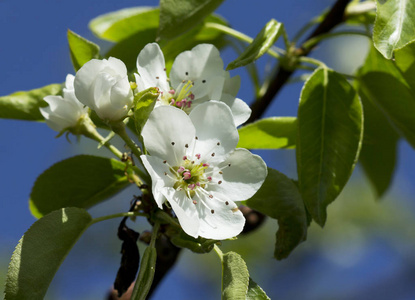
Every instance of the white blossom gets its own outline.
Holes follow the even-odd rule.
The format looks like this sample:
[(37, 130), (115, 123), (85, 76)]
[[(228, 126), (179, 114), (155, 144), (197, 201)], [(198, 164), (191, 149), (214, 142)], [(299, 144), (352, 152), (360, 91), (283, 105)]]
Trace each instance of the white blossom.
[(47, 96), (43, 99), (50, 105), (39, 109), (45, 120), (47, 125), (54, 130), (59, 132), (76, 127), (80, 119), (86, 117), (89, 109), (79, 102), (74, 93), (74, 75), (68, 74), (66, 78), (65, 86), (63, 89), (63, 96)]
[(83, 65), (76, 74), (74, 83), (75, 89), (75, 93), (79, 101), (93, 109), (102, 120), (110, 122), (119, 121), (123, 119), (127, 114), (133, 102), (133, 93), (128, 79), (126, 66), (122, 61), (116, 58), (110, 57), (111, 58), (101, 60), (93, 59)]
[(240, 80), (239, 76), (231, 78), (229, 73), (223, 69), (223, 63), (218, 50), (215, 46), (208, 44), (201, 44), (188, 51), (183, 52), (177, 56), (173, 64), (170, 74), (170, 79), (167, 79), (164, 56), (159, 46), (155, 42), (145, 46), (138, 56), (137, 61), (137, 69), (139, 74), (135, 74), (138, 90), (143, 90), (152, 87), (158, 87), (162, 93), (157, 105), (169, 105), (178, 107), (188, 113), (197, 106), (209, 100), (219, 100), (224, 102), (231, 108), (236, 126), (238, 126), (244, 122), (249, 118), (251, 111), (245, 102), (235, 97), (240, 87)]
[(240, 201), (248, 199), (253, 196), (263, 183), (267, 174), (266, 165), (260, 157), (252, 154), (247, 149), (235, 149), (239, 139), (230, 108), (223, 103), (216, 101), (209, 101), (195, 107), (188, 115), (183, 111), (170, 106), (159, 106), (154, 109), (142, 131), (144, 143), (150, 155), (141, 155), (142, 160), (152, 179), (152, 189), (155, 200), (159, 207), (167, 200), (175, 213), (184, 231), (189, 235), (195, 237), (199, 236), (214, 239), (225, 239), (237, 236), (242, 230), (246, 221), (234, 201)]

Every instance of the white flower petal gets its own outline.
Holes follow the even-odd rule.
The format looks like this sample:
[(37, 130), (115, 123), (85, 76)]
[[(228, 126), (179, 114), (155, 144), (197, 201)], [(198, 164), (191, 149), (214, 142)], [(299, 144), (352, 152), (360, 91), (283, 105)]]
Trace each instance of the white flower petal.
[(172, 188), (165, 188), (161, 190), (167, 199), (176, 215), (183, 230), (189, 235), (196, 238), (198, 237), (199, 227), (199, 222), (195, 205), (191, 202), (193, 201), (187, 197), (184, 191), (177, 191)]
[(144, 165), (152, 179), (152, 189), (153, 195), (158, 207), (162, 209), (162, 205), (165, 200), (164, 196), (160, 191), (167, 186), (173, 186), (174, 182), (171, 178), (165, 175), (165, 172), (170, 174), (169, 167), (165, 164), (163, 162), (160, 158), (154, 156), (142, 155), (141, 154), (141, 158)]
[(229, 72), (226, 72), (226, 76), (224, 85), (223, 90), (223, 94), (228, 94), (234, 97), (236, 97), (237, 94), (240, 88), (241, 82), (241, 80), (239, 76), (235, 76), (231, 78)]
[(211, 79), (220, 76), (225, 76), (225, 72), (223, 69), (223, 62), (220, 56), (218, 49), (212, 45), (208, 44), (201, 44), (191, 49), (193, 50), (183, 52), (177, 56), (173, 64), (170, 74), (171, 84), (176, 89), (183, 80), (187, 81), (189, 80), (194, 82), (194, 86), (192, 89), (193, 94), (198, 98), (201, 98), (209, 93), (209, 89), (208, 84)]
[[(212, 182), (217, 183), (222, 180), (221, 184), (213, 184), (209, 185), (209, 191), (214, 191), (226, 196), (234, 201), (241, 201), (246, 200), (253, 196), (256, 193), (263, 183), (267, 175), (267, 168), (265, 163), (260, 156), (251, 153), (245, 149), (239, 148), (234, 151), (226, 160), (213, 168)], [(222, 174), (218, 173), (221, 169)], [(227, 167), (230, 163), (231, 167)]]
[[(213, 193), (213, 199), (206, 196), (202, 196), (203, 199), (197, 198), (198, 203), (197, 206), (197, 211), (199, 216), (200, 222), (199, 232), (198, 233), (201, 237), (220, 240), (231, 238), (238, 235), (243, 229), (245, 223), (245, 219), (243, 215), (239, 210), (234, 202), (228, 199), (224, 196), (217, 193)], [(206, 205), (198, 202), (204, 201)]]
[(222, 101), (229, 106), (232, 112), (236, 126), (238, 126), (242, 124), (248, 120), (251, 114), (251, 110), (249, 106), (242, 100), (238, 98), (234, 98), (232, 95), (228, 94), (223, 94), (222, 97)]
[(221, 161), (236, 147), (239, 138), (237, 130), (235, 126), (232, 114), (230, 108), (225, 104), (218, 101), (209, 101), (195, 107), (190, 113), (189, 116), (193, 123), (196, 130), (196, 135), (198, 138), (194, 151), (202, 155), (202, 160), (207, 158), (210, 162)]
[(66, 128), (75, 126), (82, 114), (86, 113), (85, 109), (80, 109), (78, 105), (72, 102), (74, 101), (63, 98), (60, 96), (47, 96), (43, 99), (50, 105), (44, 108), (40, 108), (40, 111), (44, 117), (47, 124), (50, 127), (54, 130), (59, 132)]
[(188, 115), (182, 110), (169, 106), (161, 106), (154, 109), (150, 115), (142, 131), (143, 140), (146, 148), (152, 156), (156, 156), (163, 160), (167, 160), (168, 163), (173, 166), (177, 166), (182, 159), (186, 150), (185, 145), (188, 143), (189, 147), (194, 143), (195, 137), (195, 129)]
[(141, 89), (146, 89), (152, 87), (158, 87), (164, 91), (168, 91), (170, 88), (167, 78), (165, 67), (165, 61), (164, 56), (158, 44), (156, 43), (150, 43), (145, 46), (139, 54), (137, 58), (137, 70), (141, 79), (139, 83), (137, 81), (137, 85), (141, 87)]

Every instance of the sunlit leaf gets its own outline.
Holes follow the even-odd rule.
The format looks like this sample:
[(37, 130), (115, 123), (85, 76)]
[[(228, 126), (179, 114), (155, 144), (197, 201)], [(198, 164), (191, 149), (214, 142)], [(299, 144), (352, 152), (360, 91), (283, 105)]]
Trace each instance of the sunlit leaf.
[(92, 59), (98, 59), (100, 50), (99, 46), (92, 42), (86, 39), (70, 30), (68, 30), (67, 35), (70, 52), (71, 60), (74, 67), (75, 71), (77, 71), (87, 62)]
[(270, 300), (270, 299), (262, 289), (259, 285), (250, 278), (249, 277), (249, 282), (248, 291), (246, 296), (246, 300)]
[(228, 252), (223, 255), (222, 270), (222, 300), (245, 300), (248, 291), (249, 279), (249, 273), (246, 264), (240, 255), (234, 252)]
[(318, 68), (305, 84), (301, 94), (298, 115), (297, 165), (299, 188), (308, 211), (320, 226), (324, 226), (327, 216), (326, 207), (335, 200), (347, 182), (353, 170), (358, 157), (363, 135), (363, 114), (360, 100), (357, 94), (345, 78), (331, 70), (324, 68)]
[(44, 120), (38, 108), (47, 106), (47, 103), (42, 99), (46, 96), (51, 95), (55, 95), (59, 94), (62, 90), (62, 84), (52, 84), (41, 88), (35, 89), (28, 91), (22, 91), (16, 92), (7, 96), (0, 97), (0, 118), (13, 119), (33, 121), (40, 121)]
[(29, 203), (30, 209), (33, 215), (38, 218), (60, 208), (67, 207), (73, 207), (88, 208), (107, 199), (127, 186), (129, 182), (125, 173), (125, 164), (119, 161), (112, 159), (87, 155), (80, 155), (62, 161), (55, 164), (38, 177), (31, 192)]
[(307, 236), (307, 218), (303, 200), (294, 182), (281, 173), (268, 167), (268, 174), (266, 180), (256, 194), (250, 199), (246, 201), (246, 205), (267, 215), (278, 220), (278, 230), (276, 236), (276, 243), (274, 257), (280, 260), (286, 258), (293, 250), (297, 245), (305, 240)]
[(375, 47), (388, 59), (392, 58), (394, 51), (402, 47), (415, 39), (415, 21), (414, 17), (415, 13), (415, 2), (411, 0), (377, 0), (377, 6), (376, 19), (373, 31), (373, 39)]
[(253, 41), (237, 59), (228, 64), (226, 70), (231, 70), (236, 68), (241, 67), (253, 62), (263, 55), (277, 40), (283, 32), (284, 28), (283, 24), (273, 19), (264, 26), (260, 32)]
[(266, 149), (295, 148), (297, 132), (297, 123), (295, 117), (273, 117), (260, 120), (242, 127), (238, 130), (239, 134), (239, 140), (238, 147), (252, 149)]
[(180, 35), (198, 25), (218, 7), (224, 0), (160, 0), (160, 22), (158, 36), (163, 39), (171, 39)]
[(134, 115), (136, 130), (137, 133), (140, 134), (142, 129), (147, 121), (147, 120), (155, 105), (157, 99), (159, 95), (159, 91), (155, 88), (150, 88), (135, 96), (135, 102)]
[(24, 299), (37, 300), (43, 300), (49, 285), (59, 267), (75, 243), (91, 223), (91, 217), (85, 210), (77, 208), (63, 208), (47, 215), (34, 223), (20, 240), (12, 256), (8, 271), (5, 290), (5, 299), (10, 300), (20, 300)]
[[(172, 40), (163, 40), (159, 42), (159, 44), (165, 56), (167, 72), (169, 71), (175, 57), (180, 53), (186, 50), (188, 50), (201, 43), (207, 43), (212, 44), (219, 48), (225, 43), (223, 37), (222, 33), (205, 25), (207, 22), (225, 25), (227, 24), (220, 16), (212, 15), (206, 18), (202, 23), (188, 32)], [(146, 27), (139, 29), (135, 33), (130, 32), (130, 35), (115, 45), (107, 52), (106, 56), (112, 56), (123, 60), (129, 70), (134, 70), (136, 67), (136, 62), (139, 52), (143, 49), (146, 44), (156, 41), (158, 22), (157, 17), (155, 22), (149, 22)], [(150, 10), (147, 14), (154, 14), (158, 15), (158, 10), (156, 11)], [(113, 34), (123, 34), (122, 32), (118, 33), (114, 28)]]
[(120, 10), (99, 16), (90, 21), (89, 26), (90, 30), (98, 37), (104, 39), (114, 42), (119, 42), (139, 32), (154, 28), (158, 28), (159, 8), (143, 7), (134, 7)]

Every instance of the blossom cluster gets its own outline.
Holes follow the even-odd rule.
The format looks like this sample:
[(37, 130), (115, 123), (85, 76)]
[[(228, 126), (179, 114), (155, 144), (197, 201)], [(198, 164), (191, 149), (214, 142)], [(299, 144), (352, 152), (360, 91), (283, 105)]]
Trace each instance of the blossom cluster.
[(50, 106), (40, 109), (48, 125), (53, 129), (60, 132), (69, 131), (78, 133), (79, 124), (89, 119), (90, 110), (95, 111), (99, 118), (110, 124), (121, 123), (125, 118), (130, 117), (135, 94), (152, 87), (158, 89), (160, 93), (155, 106), (143, 128), (141, 133), (146, 152), (140, 159), (151, 178), (154, 200), (161, 210), (165, 204), (172, 208), (184, 231), (190, 236), (217, 239), (226, 239), (238, 235), (244, 227), (245, 220), (234, 201), (243, 201), (253, 196), (263, 183), (267, 174), (267, 169), (263, 160), (245, 149), (236, 148), (239, 139), (237, 127), (250, 117), (250, 109), (243, 100), (235, 98), (240, 86), (240, 77), (230, 77), (229, 72), (225, 71), (219, 51), (212, 45), (202, 44), (180, 54), (175, 59), (168, 78), (166, 71), (164, 55), (157, 43), (146, 45), (138, 56), (135, 83), (129, 82), (126, 65), (120, 60), (112, 57), (101, 60), (93, 59), (83, 65), (74, 76), (68, 74), (62, 96), (48, 96), (44, 99)]

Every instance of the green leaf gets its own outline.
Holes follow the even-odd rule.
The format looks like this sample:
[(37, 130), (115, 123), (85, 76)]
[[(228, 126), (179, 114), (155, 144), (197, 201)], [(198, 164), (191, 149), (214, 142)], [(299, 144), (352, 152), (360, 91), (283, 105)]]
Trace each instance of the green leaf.
[(46, 96), (51, 95), (55, 95), (59, 94), (62, 90), (62, 84), (52, 84), (41, 88), (35, 89), (28, 91), (22, 91), (16, 92), (7, 96), (0, 97), (0, 118), (11, 119), (15, 119), (33, 121), (40, 121), (44, 120), (38, 108), (47, 106), (47, 103), (42, 99)]
[(39, 300), (43, 299), (47, 291), (49, 285), (59, 267), (75, 243), (91, 223), (91, 217), (85, 210), (77, 208), (64, 208), (57, 211), (52, 212), (34, 223), (20, 240), (12, 256), (7, 276), (5, 291), (5, 299), (10, 300), (20, 300), (24, 299)]
[(360, 154), (359, 160), (366, 175), (374, 187), (378, 198), (381, 198), (390, 185), (394, 174), (396, 159), (397, 144), (399, 136), (388, 120), (374, 104), (367, 94), (361, 88), (358, 91), (362, 101), (364, 114), (364, 136), (362, 148)]
[(163, 39), (172, 39), (184, 33), (199, 24), (219, 6), (224, 0), (160, 0), (160, 20), (158, 36)]
[(141, 265), (137, 278), (133, 291), (131, 298), (133, 300), (145, 300), (148, 293), (151, 287), (155, 273), (155, 269), (157, 257), (157, 252), (155, 247), (148, 246), (145, 251), (142, 258)]
[(68, 29), (67, 35), (70, 52), (71, 60), (74, 67), (75, 71), (77, 71), (87, 62), (92, 59), (98, 59), (100, 50), (99, 46)]
[(359, 73), (360, 88), (376, 105), (376, 106), (388, 119), (415, 149), (415, 92), (400, 71), (392, 61), (387, 60), (376, 51), (372, 49), (369, 54), (364, 65)]
[(283, 174), (273, 169), (268, 168), (268, 174), (266, 180), (258, 191), (253, 197), (246, 201), (246, 205), (271, 217), (278, 220), (279, 227), (276, 236), (276, 243), (274, 255), (276, 259), (280, 260), (286, 258), (293, 251), (295, 247), (306, 239), (308, 226), (306, 213), (303, 201), (295, 183)]
[(249, 279), (249, 273), (246, 264), (240, 255), (234, 252), (228, 252), (223, 255), (222, 268), (222, 300), (245, 300), (248, 291)]
[(346, 21), (346, 24), (351, 25), (355, 25), (359, 26), (364, 25), (371, 25), (375, 22), (376, 14), (376, 5), (375, 1), (366, 1), (362, 2), (358, 1), (353, 1), (347, 6), (344, 17)]
[(404, 47), (400, 49), (395, 52), (395, 58), (396, 66), (399, 68), (407, 82), (410, 87), (415, 90), (415, 41), (408, 44)]
[(149, 88), (135, 96), (135, 104), (134, 117), (135, 121), (136, 131), (140, 136), (142, 129), (147, 121), (149, 116), (153, 109), (156, 103), (156, 101), (160, 93), (157, 88)]
[(158, 29), (159, 20), (159, 8), (143, 7), (134, 7), (120, 10), (99, 16), (90, 21), (89, 26), (90, 30), (98, 37), (113, 42), (119, 42), (138, 33), (151, 29)]
[(290, 149), (295, 148), (297, 132), (297, 122), (295, 117), (273, 117), (260, 120), (242, 127), (238, 130), (239, 134), (239, 140), (238, 147), (252, 149), (275, 149), (286, 148)]
[(277, 22), (275, 19), (271, 19), (262, 29), (252, 42), (239, 57), (235, 60), (228, 64), (226, 70), (231, 70), (236, 68), (241, 67), (253, 62), (263, 55), (278, 39), (285, 29), (282, 23)]
[(31, 192), (29, 203), (30, 209), (33, 215), (38, 218), (52, 211), (65, 207), (71, 207), (88, 208), (101, 202), (120, 191), (127, 186), (129, 182), (125, 173), (125, 164), (114, 159), (85, 155), (80, 155), (62, 161), (55, 164), (38, 177)]
[[(205, 23), (217, 23), (223, 25), (228, 24), (221, 17), (212, 15), (206, 18), (200, 25), (192, 29), (187, 33), (180, 36), (173, 40), (165, 41), (160, 41), (160, 45), (165, 57), (167, 71), (169, 71), (175, 57), (180, 53), (186, 50), (188, 50), (201, 43), (209, 43), (221, 48), (225, 42), (224, 39), (224, 34), (212, 28), (207, 27)], [(136, 69), (136, 62), (138, 54), (144, 47), (147, 44), (155, 41), (156, 40), (158, 21), (154, 27), (154, 23), (149, 23), (153, 25), (136, 32), (115, 45), (110, 49), (106, 55), (116, 57), (122, 60), (130, 71)], [(158, 9), (156, 12), (156, 16), (158, 16)], [(149, 14), (155, 12), (151, 11)]]
[(297, 168), (300, 191), (307, 208), (314, 220), (323, 227), (327, 217), (326, 207), (335, 200), (347, 182), (353, 170), (358, 157), (363, 135), (363, 115), (361, 103), (357, 94), (345, 78), (331, 70), (319, 67), (305, 83), (301, 94), (298, 113)]
[(246, 296), (246, 300), (270, 300), (270, 299), (258, 284), (254, 282), (251, 278), (249, 278), (249, 282), (248, 291)]
[(377, 8), (376, 19), (373, 31), (373, 39), (375, 47), (381, 52), (384, 57), (391, 59), (394, 51), (404, 46), (415, 39), (415, 21), (414, 17), (415, 13), (415, 2), (411, 0), (377, 0)]

